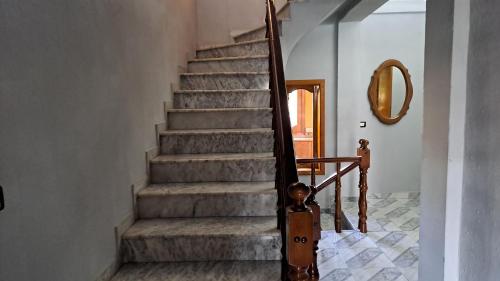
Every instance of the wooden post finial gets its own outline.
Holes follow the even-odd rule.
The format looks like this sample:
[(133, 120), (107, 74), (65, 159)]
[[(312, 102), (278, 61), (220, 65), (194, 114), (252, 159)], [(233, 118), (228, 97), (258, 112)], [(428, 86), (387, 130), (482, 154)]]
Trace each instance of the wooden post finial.
[(310, 187), (301, 182), (297, 182), (290, 185), (288, 189), (288, 193), (291, 198), (292, 198), (294, 203), (293, 207), (294, 211), (299, 211), (307, 209), (305, 202), (311, 193), (311, 191)]
[(367, 149), (369, 142), (368, 140), (364, 139), (360, 139), (359, 142), (359, 144), (362, 146), (359, 148), (363, 149)]

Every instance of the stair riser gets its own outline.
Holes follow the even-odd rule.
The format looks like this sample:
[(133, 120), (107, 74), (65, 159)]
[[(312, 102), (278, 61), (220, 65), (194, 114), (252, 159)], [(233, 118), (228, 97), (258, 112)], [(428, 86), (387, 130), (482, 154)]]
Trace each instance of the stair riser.
[(140, 239), (124, 239), (122, 244), (125, 262), (169, 262), (192, 261), (211, 261), (234, 260), (279, 260), (281, 257), (280, 251), (281, 245), (281, 238), (277, 236), (202, 236), (180, 237), (160, 237), (158, 238), (148, 237)]
[(223, 60), (213, 61), (204, 61), (190, 62), (188, 65), (188, 71), (192, 73), (198, 73), (221, 72), (269, 72), (269, 65), (268, 58), (250, 58), (248, 59)]
[(202, 134), (187, 134), (169, 135), (161, 136), (160, 141), (162, 154), (182, 154), (213, 153), (235, 153), (272, 152), (274, 143), (273, 132), (267, 133), (253, 133), (235, 134), (224, 133)]
[(235, 129), (264, 128), (272, 128), (272, 112), (268, 110), (245, 110), (239, 111), (235, 110), (233, 111), (197, 112), (167, 112), (168, 129)]
[(276, 216), (276, 209), (277, 193), (251, 194), (202, 194), (180, 195), (154, 196), (138, 197), (138, 207), (139, 217), (143, 219), (154, 218), (184, 217), (237, 216)]
[(186, 90), (221, 90), (244, 89), (269, 89), (269, 74), (245, 74), (223, 75), (215, 75), (211, 74), (209, 75), (181, 75), (181, 89)]
[[(237, 43), (249, 41), (262, 39), (266, 38), (266, 27), (264, 27), (257, 30), (241, 35), (234, 37), (234, 41)], [(278, 22), (278, 29), (280, 36), (282, 33), (282, 22), (280, 19)]]
[(254, 181), (273, 181), (275, 178), (275, 162), (274, 158), (266, 158), (260, 159), (255, 159), (216, 160), (210, 161), (170, 161), (158, 163), (151, 163), (151, 179), (152, 183), (187, 182), (213, 182), (220, 181), (224, 182), (239, 181), (243, 182)]
[(211, 108), (262, 108), (269, 107), (270, 103), (270, 94), (267, 90), (266, 92), (234, 92), (200, 93), (187, 93), (175, 94), (174, 99), (174, 107), (179, 109)]
[(266, 28), (261, 28), (261, 29), (245, 34), (235, 37), (234, 40), (237, 43), (254, 40), (263, 39), (265, 38), (266, 32)]
[(269, 55), (269, 50), (268, 41), (263, 41), (265, 42), (261, 42), (249, 44), (245, 44), (234, 46), (218, 48), (197, 51), (197, 58), (210, 58), (233, 57), (251, 56), (264, 55)]

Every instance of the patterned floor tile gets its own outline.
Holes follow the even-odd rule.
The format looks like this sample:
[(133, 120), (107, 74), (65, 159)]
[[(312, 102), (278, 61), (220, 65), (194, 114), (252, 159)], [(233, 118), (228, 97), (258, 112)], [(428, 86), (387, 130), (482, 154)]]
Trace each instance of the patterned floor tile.
[(353, 269), (370, 268), (394, 267), (394, 265), (385, 255), (381, 249), (377, 248), (360, 248), (354, 249), (340, 249), (339, 251), (341, 256), (344, 260), (348, 268)]
[(418, 281), (418, 264), (415, 266), (410, 267), (406, 268), (399, 268), (408, 281)]
[(406, 268), (407, 267), (411, 267), (415, 265), (418, 262), (419, 258), (418, 253), (419, 255), (419, 248), (417, 247), (411, 247), (404, 251), (403, 253), (393, 260), (393, 263), (398, 267)]
[[(319, 279), (322, 281), (357, 281), (353, 277), (350, 270), (346, 269), (336, 269), (334, 270), (333, 270)], [(320, 273), (321, 275), (321, 270)]]
[[(419, 193), (403, 193), (399, 194), (378, 194), (368, 197), (368, 234), (363, 234), (356, 231), (344, 231), (340, 235), (332, 231), (322, 231), (322, 239), (319, 243), (320, 250), (318, 254), (319, 268), (322, 280), (371, 281), (418, 281), (419, 225)], [(357, 228), (358, 218), (357, 197), (343, 198), (342, 206), (344, 213), (353, 226)]]
[(392, 267), (386, 267), (384, 268), (373, 268), (358, 270), (354, 269), (350, 270), (352, 275), (356, 281), (407, 281), (402, 272), (398, 268)]

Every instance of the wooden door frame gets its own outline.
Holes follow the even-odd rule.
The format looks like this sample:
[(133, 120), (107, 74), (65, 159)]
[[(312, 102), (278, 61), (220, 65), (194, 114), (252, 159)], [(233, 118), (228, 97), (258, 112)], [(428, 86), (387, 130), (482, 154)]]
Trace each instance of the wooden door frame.
[[(319, 153), (318, 157), (325, 157), (325, 79), (309, 79), (307, 80), (286, 80), (286, 84), (287, 94), (288, 95), (290, 89), (296, 88), (305, 89), (313, 93), (315, 85), (319, 85), (320, 90), (319, 97), (320, 102), (319, 106), (320, 110), (320, 120)], [(316, 173), (318, 175), (325, 175), (325, 164), (321, 163), (319, 168)], [(312, 173), (309, 171), (299, 171), (299, 175), (309, 175)], [(307, 88), (307, 86), (311, 86), (311, 88)]]

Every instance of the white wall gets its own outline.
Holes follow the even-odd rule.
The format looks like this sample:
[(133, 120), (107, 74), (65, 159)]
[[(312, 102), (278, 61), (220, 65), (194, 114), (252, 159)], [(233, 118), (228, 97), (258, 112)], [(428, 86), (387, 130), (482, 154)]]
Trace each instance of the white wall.
[(188, 54), (193, 53), (196, 42), (196, 1), (156, 1), (124, 0), (120, 1), (74, 0), (28, 1), (4, 0), (0, 3), (0, 142), (0, 183), (5, 191), (6, 209), (0, 213), (0, 281), (50, 280), (55, 281), (94, 281), (115, 259), (114, 227), (132, 213), (131, 185), (144, 182), (146, 178), (144, 152), (155, 145), (154, 123), (165, 121), (161, 102), (171, 100), (170, 83), (178, 81), (179, 66), (185, 65)]
[[(265, 17), (266, 13), (264, 0), (197, 0), (198, 6), (197, 10), (198, 26), (198, 46), (208, 46), (234, 42), (230, 36), (231, 32), (239, 32), (249, 30), (261, 26), (265, 23)], [(277, 0), (275, 3), (277, 11), (286, 3), (286, 0)]]
[[(423, 102), (423, 85), (425, 13), (397, 13), (383, 14), (377, 13), (369, 16), (360, 22), (341, 22), (339, 26), (339, 42), (338, 59), (339, 63), (338, 86), (338, 130), (337, 143), (339, 156), (352, 155), (358, 145), (357, 140), (364, 137), (369, 140), (372, 151), (371, 158), (371, 166), (368, 177), (369, 182), (369, 193), (406, 192), (419, 190), (420, 184), (420, 171), (422, 144), (421, 138)], [(408, 113), (401, 121), (394, 125), (386, 125), (380, 122), (373, 114), (370, 108), (367, 92), (373, 71), (386, 59), (398, 59), (409, 69), (414, 89), (414, 95)], [(348, 178), (349, 185), (355, 186), (357, 182), (357, 176)], [(359, 121), (367, 121), (367, 128), (359, 128)]]
[[(449, 140), (458, 136), (449, 135), (450, 127), (450, 108), (451, 84), (453, 38), (453, 8), (455, 0), (444, 0), (442, 1), (427, 1), (426, 24), (425, 71), (424, 99), (423, 146), (421, 184), (421, 199), (419, 273), (420, 280), (439, 281), (444, 280), (445, 244), (446, 204), (449, 155)], [(459, 212), (459, 209), (451, 210), (453, 212)]]
[[(285, 79), (291, 80), (325, 79), (325, 157), (336, 155), (336, 90), (337, 86), (336, 81), (336, 25), (334, 24), (317, 26), (313, 31), (307, 34), (296, 46), (289, 58), (285, 73)], [(329, 207), (328, 199), (330, 195), (330, 188), (318, 194), (318, 202), (324, 207)], [(329, 175), (334, 172), (335, 167), (328, 165), (326, 175)], [(310, 176), (303, 176), (300, 180), (305, 183), (310, 183)], [(325, 177), (317, 177), (318, 183)], [(356, 152), (354, 150), (351, 154)]]
[(500, 3), (496, 1), (471, 1), (470, 8), (470, 27), (467, 72), (466, 118), (464, 150), (463, 190), (460, 262), (460, 281), (477, 280), (494, 281), (500, 279), (500, 269), (499, 265), (500, 253), (500, 242), (498, 238), (500, 233), (500, 151), (498, 147), (500, 140), (500, 133), (498, 119), (498, 108), (500, 107), (499, 82), (500, 72), (500, 35), (498, 31), (500, 24)]

